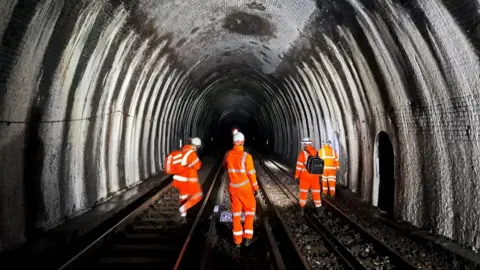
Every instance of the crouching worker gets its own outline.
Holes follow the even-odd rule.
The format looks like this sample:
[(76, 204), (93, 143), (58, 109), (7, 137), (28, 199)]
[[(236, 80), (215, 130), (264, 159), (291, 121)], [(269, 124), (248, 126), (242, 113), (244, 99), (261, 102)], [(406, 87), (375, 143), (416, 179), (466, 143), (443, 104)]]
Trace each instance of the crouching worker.
[(165, 172), (169, 174), (173, 174), (173, 182), (172, 186), (178, 190), (180, 197), (179, 219), (181, 223), (186, 223), (187, 210), (191, 208), (199, 202), (203, 197), (203, 192), (198, 180), (198, 170), (203, 166), (196, 152), (201, 145), (201, 140), (198, 138), (191, 138), (191, 144), (183, 146), (181, 150), (172, 151), (167, 157), (165, 167)]
[[(253, 234), (256, 205), (256, 193), (259, 188), (256, 179), (256, 174), (252, 157), (249, 153), (245, 152), (243, 146), (245, 139), (242, 133), (238, 132), (233, 135), (234, 148), (226, 153), (225, 164), (228, 170), (229, 186), (229, 191), (233, 224), (233, 236), (236, 247), (240, 247), (243, 239), (246, 239), (244, 245), (248, 246), (254, 241)], [(241, 216), (243, 211), (245, 215), (245, 222), (242, 229)]]
[[(307, 163), (310, 157), (318, 157), (317, 152), (313, 146), (313, 143), (311, 139), (306, 137), (301, 140), (302, 148), (303, 148), (298, 157), (296, 168), (295, 179), (299, 180), (299, 203), (300, 207), (299, 209), (299, 213), (302, 217), (304, 214), (304, 208), (307, 202), (308, 194), (310, 188), (316, 209), (318, 215), (321, 216), (323, 215), (322, 203), (321, 201), (320, 178), (321, 174), (316, 174), (310, 173), (307, 169)], [(322, 169), (323, 171), (323, 164), (321, 164)]]

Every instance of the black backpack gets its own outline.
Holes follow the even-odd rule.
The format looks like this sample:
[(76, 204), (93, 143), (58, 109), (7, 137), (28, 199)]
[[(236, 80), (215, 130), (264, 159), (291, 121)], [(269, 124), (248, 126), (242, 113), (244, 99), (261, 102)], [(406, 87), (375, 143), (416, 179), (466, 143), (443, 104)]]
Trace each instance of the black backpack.
[(311, 174), (323, 174), (324, 168), (324, 160), (319, 157), (317, 151), (317, 155), (315, 156), (311, 156), (309, 153), (306, 164), (306, 170)]

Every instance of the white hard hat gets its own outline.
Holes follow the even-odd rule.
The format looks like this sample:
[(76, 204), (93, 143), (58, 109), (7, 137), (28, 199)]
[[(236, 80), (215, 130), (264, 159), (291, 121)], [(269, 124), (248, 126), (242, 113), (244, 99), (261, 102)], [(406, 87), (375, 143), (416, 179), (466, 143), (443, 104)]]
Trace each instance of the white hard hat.
[(238, 132), (234, 134), (233, 137), (233, 142), (236, 143), (243, 143), (245, 141), (245, 137), (244, 136), (241, 132)]
[(191, 144), (195, 146), (200, 147), (201, 145), (201, 139), (197, 137), (195, 137), (191, 139)]
[(303, 145), (309, 144), (313, 144), (312, 140), (308, 137), (304, 137), (301, 142)]

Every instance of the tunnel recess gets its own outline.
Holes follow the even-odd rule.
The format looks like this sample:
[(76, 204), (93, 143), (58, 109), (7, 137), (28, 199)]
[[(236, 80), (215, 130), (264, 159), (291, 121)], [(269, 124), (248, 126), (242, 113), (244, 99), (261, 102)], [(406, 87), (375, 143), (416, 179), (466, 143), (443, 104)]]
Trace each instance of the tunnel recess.
[(374, 189), (373, 196), (373, 205), (386, 212), (387, 215), (392, 216), (394, 215), (395, 194), (395, 158), (392, 144), (387, 132), (380, 131), (377, 135), (375, 142), (375, 173), (373, 189)]

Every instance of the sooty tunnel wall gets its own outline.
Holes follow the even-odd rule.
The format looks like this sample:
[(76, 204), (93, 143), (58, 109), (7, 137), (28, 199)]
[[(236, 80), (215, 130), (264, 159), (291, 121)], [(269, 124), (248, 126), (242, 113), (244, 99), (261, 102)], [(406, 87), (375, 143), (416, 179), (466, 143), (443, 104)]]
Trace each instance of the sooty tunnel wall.
[(27, 240), (36, 229), (48, 230), (160, 172), (165, 154), (193, 136), (200, 136), (208, 147), (219, 146), (234, 126), (244, 130), (248, 140), (260, 149), (274, 151), (293, 164), (298, 153), (300, 137), (311, 136), (318, 147), (322, 139), (331, 139), (341, 158), (340, 182), (374, 205), (390, 205), (396, 216), (433, 230), (474, 248), (480, 248), (479, 160), (480, 156), (479, 101), (479, 2), (474, 0), (451, 1), (443, 0), (382, 1), (364, 0), (289, 1), (271, 0), (205, 1), (36, 0), (1, 0), (0, 5), (0, 85), (0, 251), (16, 248)]

